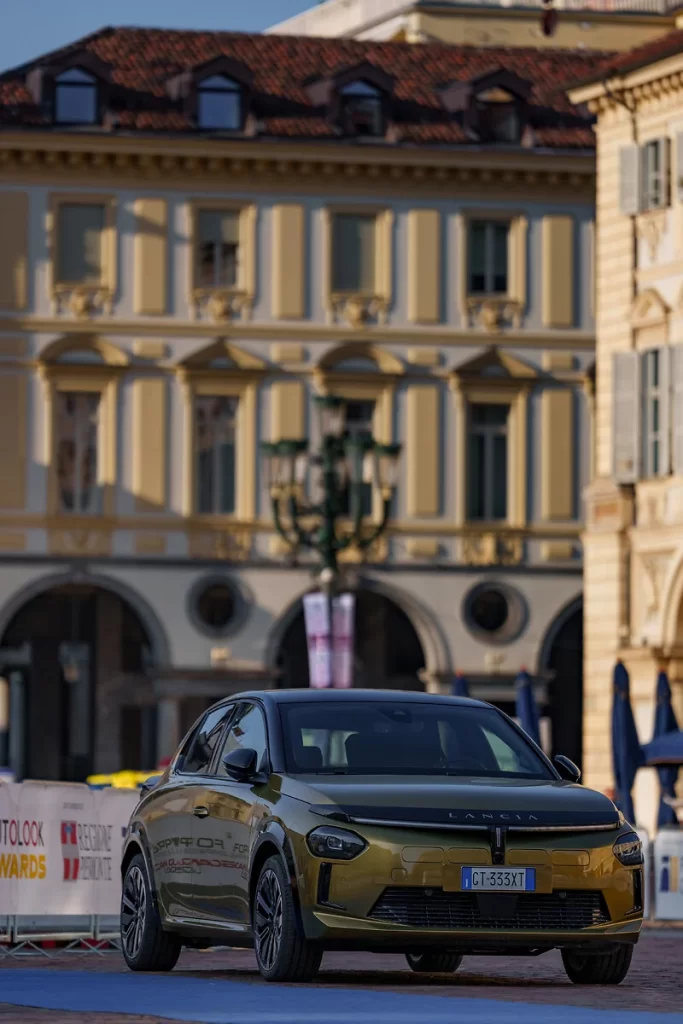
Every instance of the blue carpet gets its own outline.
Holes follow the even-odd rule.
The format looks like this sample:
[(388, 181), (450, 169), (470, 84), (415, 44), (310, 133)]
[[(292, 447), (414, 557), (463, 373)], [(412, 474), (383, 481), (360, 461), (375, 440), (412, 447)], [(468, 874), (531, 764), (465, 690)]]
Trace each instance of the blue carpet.
[(4, 969), (0, 973), (0, 1002), (21, 1006), (79, 1012), (103, 1012), (156, 1016), (179, 1021), (199, 1021), (203, 1024), (370, 1024), (514, 1024), (549, 1024), (675, 1024), (683, 1024), (683, 1015), (591, 1009), (451, 996), (438, 996), (362, 990), (254, 984), (209, 978), (123, 974), (99, 974), (75, 971)]

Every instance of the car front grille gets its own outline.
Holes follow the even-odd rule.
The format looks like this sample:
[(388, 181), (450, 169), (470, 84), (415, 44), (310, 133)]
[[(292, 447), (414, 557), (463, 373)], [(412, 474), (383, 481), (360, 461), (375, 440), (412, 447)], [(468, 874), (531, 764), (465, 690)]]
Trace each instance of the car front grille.
[(548, 894), (481, 894), (445, 892), (441, 889), (407, 888), (386, 888), (368, 915), (371, 919), (405, 925), (413, 928), (453, 930), (465, 929), (551, 931), (577, 930), (608, 922), (610, 918), (602, 893), (590, 891), (559, 891)]

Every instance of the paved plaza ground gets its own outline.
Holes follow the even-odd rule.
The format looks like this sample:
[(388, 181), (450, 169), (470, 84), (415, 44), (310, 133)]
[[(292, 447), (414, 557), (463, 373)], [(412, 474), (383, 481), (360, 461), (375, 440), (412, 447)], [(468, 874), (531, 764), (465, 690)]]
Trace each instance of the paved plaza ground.
[(326, 954), (318, 980), (310, 986), (272, 986), (259, 979), (252, 952), (225, 950), (184, 952), (172, 975), (132, 976), (117, 953), (102, 955), (58, 954), (49, 959), (38, 957), (0, 959), (0, 1024), (17, 1021), (23, 1024), (119, 1024), (123, 1021), (156, 1024), (172, 1019), (262, 1024), (347, 1021), (351, 1024), (377, 1024), (381, 1021), (427, 1024), (449, 1020), (459, 1024), (496, 1022), (591, 1024), (598, 1021), (640, 1024), (645, 1021), (683, 1020), (683, 930), (647, 929), (635, 951), (633, 966), (625, 982), (619, 987), (579, 987), (569, 984), (557, 952), (537, 958), (466, 958), (459, 972), (451, 977), (438, 976), (420, 977), (408, 972), (401, 957), (363, 954)]

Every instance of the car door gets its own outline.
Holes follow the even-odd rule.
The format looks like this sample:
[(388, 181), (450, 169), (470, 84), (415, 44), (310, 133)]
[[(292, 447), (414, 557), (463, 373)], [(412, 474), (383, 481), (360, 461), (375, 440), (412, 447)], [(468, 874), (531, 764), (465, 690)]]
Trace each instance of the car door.
[(193, 826), (193, 844), (200, 866), (200, 873), (197, 877), (195, 917), (246, 932), (250, 927), (248, 887), (248, 867), (255, 828), (266, 808), (262, 795), (267, 783), (237, 782), (227, 776), (223, 763), (225, 755), (239, 747), (256, 749), (258, 771), (268, 773), (269, 764), (266, 723), (262, 708), (255, 702), (242, 702), (228, 723), (214, 762), (211, 777), (207, 777), (196, 791)]
[(163, 910), (168, 916), (184, 918), (192, 917), (195, 898), (195, 881), (198, 869), (193, 841), (193, 812), (196, 800), (196, 783), (210, 767), (228, 714), (232, 711), (232, 707), (222, 706), (208, 711), (197, 724), (181, 747), (168, 781), (153, 793), (151, 801), (144, 811), (144, 824), (149, 843), (156, 888)]

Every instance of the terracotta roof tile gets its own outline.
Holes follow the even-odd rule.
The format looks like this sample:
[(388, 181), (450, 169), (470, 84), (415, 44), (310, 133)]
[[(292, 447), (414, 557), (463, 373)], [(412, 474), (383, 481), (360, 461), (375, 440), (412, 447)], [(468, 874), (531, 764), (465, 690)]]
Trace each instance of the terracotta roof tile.
[(617, 55), (605, 61), (601, 69), (602, 74), (629, 71), (677, 54), (683, 51), (683, 30), (679, 30), (655, 39), (631, 50)]
[(366, 61), (394, 77), (394, 108), (398, 142), (428, 145), (450, 145), (470, 142), (459, 121), (444, 110), (438, 89), (454, 81), (465, 81), (502, 67), (533, 83), (529, 102), (536, 145), (558, 148), (593, 148), (594, 142), (589, 115), (571, 105), (563, 90), (576, 80), (594, 73), (613, 55), (602, 52), (472, 47), (432, 43), (423, 45), (269, 35), (134, 28), (107, 28), (43, 58), (0, 76), (0, 126), (48, 126), (48, 116), (36, 105), (25, 84), (26, 73), (42, 62), (53, 62), (65, 54), (88, 50), (110, 66), (113, 86), (112, 103), (125, 131), (181, 133), (196, 130), (180, 105), (167, 97), (166, 84), (171, 77), (222, 55), (244, 62), (253, 72), (253, 106), (262, 134), (283, 138), (324, 139), (338, 135), (321, 110), (314, 107), (305, 87), (310, 80)]

